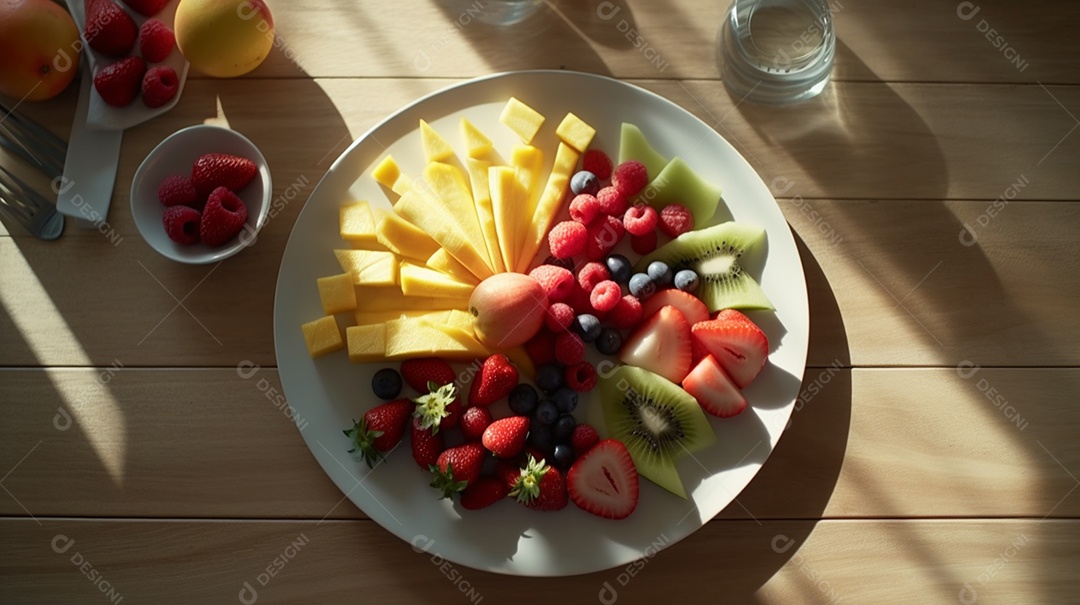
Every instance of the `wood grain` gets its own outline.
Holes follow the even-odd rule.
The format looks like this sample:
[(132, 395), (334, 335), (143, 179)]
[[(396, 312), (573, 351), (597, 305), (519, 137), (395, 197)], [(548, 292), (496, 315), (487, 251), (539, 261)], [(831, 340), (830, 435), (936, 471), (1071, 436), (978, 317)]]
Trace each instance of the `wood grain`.
[[(1074, 439), (1077, 412), (1070, 395), (1080, 389), (1080, 370), (963, 368), (966, 378), (953, 369), (840, 370), (828, 367), (808, 369), (791, 424), (760, 474), (721, 517), (733, 519), (888, 517), (1066, 517), (1080, 514), (1080, 499), (1067, 497), (1076, 486), (1076, 470), (1080, 468), (1080, 446)], [(15, 499), (0, 499), (0, 514), (43, 516), (281, 518), (362, 518), (362, 514), (334, 487), (308, 451), (294, 422), (286, 415), (276, 371), (245, 366), (239, 370), (0, 370), (6, 394), (0, 408), (14, 437), (0, 443), (0, 469), (18, 467), (3, 483)], [(403, 472), (414, 471), (406, 456)]]
[(369, 593), (388, 603), (543, 603), (556, 594), (565, 603), (617, 602), (622, 603), (701, 602), (703, 567), (707, 561), (709, 586), (723, 591), (725, 603), (953, 602), (971, 588), (979, 602), (1067, 603), (1080, 586), (1071, 564), (1080, 534), (1080, 522), (1016, 520), (903, 521), (715, 521), (677, 544), (628, 566), (591, 574), (557, 579), (511, 577), (491, 574), (442, 561), (436, 544), (422, 554), (369, 521), (190, 522), (48, 519), (40, 526), (28, 519), (2, 519), (0, 527), (6, 546), (0, 554), (0, 598), (26, 603), (83, 603), (120, 597), (126, 602), (183, 603), (234, 603), (240, 598), (257, 603), (346, 602)]

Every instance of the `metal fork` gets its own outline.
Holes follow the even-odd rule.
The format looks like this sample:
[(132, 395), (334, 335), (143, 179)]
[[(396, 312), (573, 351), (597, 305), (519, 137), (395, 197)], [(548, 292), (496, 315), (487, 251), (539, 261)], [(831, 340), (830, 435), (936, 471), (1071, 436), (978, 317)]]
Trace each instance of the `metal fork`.
[[(4, 113), (4, 118), (0, 120), (0, 145), (8, 149), (54, 180), (62, 176), (66, 147), (64, 142), (46, 129), (27, 118), (23, 118), (1, 103), (0, 108)], [(42, 239), (51, 240), (58, 238), (64, 229), (64, 216), (56, 211), (55, 205), (6, 168), (0, 164), (0, 212), (18, 222), (34, 235)]]

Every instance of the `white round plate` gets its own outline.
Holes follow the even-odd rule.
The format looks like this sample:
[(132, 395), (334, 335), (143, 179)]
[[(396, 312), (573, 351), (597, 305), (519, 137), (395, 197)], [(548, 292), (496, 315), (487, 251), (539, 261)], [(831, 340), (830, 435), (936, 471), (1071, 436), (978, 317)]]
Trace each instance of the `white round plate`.
[[(312, 194), (295, 225), (280, 267), (275, 304), (275, 343), (281, 381), (307, 445), (332, 480), (365, 514), (409, 544), (458, 564), (491, 572), (532, 576), (574, 575), (622, 566), (688, 536), (726, 507), (755, 475), (776, 444), (792, 412), (805, 366), (809, 332), (807, 291), (800, 258), (788, 226), (766, 185), (735, 149), (707, 125), (682, 108), (655, 94), (611, 78), (565, 71), (534, 71), (499, 74), (461, 83), (419, 99), (366, 132), (338, 158)], [(549, 162), (558, 143), (553, 131), (566, 113), (571, 111), (598, 130), (592, 146), (616, 156), (621, 122), (638, 124), (658, 151), (668, 157), (678, 154), (705, 178), (723, 187), (725, 201), (736, 220), (761, 225), (767, 231), (768, 254), (748, 265), (776, 307), (776, 312), (750, 313), (771, 339), (769, 363), (745, 393), (751, 406), (734, 419), (710, 419), (719, 436), (717, 445), (682, 460), (678, 467), (689, 497), (685, 501), (642, 479), (638, 509), (625, 521), (610, 521), (587, 514), (571, 504), (563, 511), (540, 514), (508, 501), (479, 512), (466, 511), (447, 500), (438, 500), (428, 475), (413, 462), (406, 442), (372, 471), (346, 453), (350, 441), (341, 433), (377, 402), (370, 390), (370, 376), (380, 365), (352, 365), (343, 351), (313, 361), (307, 352), (299, 325), (323, 315), (315, 278), (341, 272), (332, 250), (348, 246), (337, 238), (339, 205), (346, 200), (363, 199), (389, 207), (385, 194), (370, 176), (370, 169), (389, 152), (410, 175), (420, 175), (423, 164), (417, 121), (423, 117), (453, 145), (460, 141), (459, 122), (463, 115), (488, 134), (503, 153), (516, 141), (497, 118), (509, 96), (515, 96), (548, 118), (534, 141)], [(578, 407), (579, 417), (592, 404), (586, 395)]]

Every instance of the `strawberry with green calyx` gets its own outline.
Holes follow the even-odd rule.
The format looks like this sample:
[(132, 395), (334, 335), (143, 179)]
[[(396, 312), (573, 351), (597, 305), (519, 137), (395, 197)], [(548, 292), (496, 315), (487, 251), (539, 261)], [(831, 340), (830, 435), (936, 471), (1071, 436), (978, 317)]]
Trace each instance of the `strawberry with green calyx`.
[(434, 432), (438, 431), (443, 420), (451, 416), (450, 406), (456, 401), (456, 387), (452, 382), (439, 386), (433, 382), (428, 382), (429, 392), (415, 399), (415, 416), (420, 419), (420, 427), (424, 429), (430, 429)]
[(488, 507), (506, 498), (509, 488), (500, 478), (492, 476), (481, 476), (474, 484), (467, 486), (461, 494), (460, 501), (463, 509), (470, 510), (476, 510)]
[(359, 422), (354, 420), (354, 426), (350, 429), (342, 432), (350, 438), (354, 446), (348, 453), (359, 453), (371, 469), (384, 453), (390, 451), (400, 443), (414, 408), (414, 403), (407, 399), (399, 399), (375, 407), (367, 411)]
[(410, 438), (413, 459), (421, 469), (426, 471), (436, 464), (439, 456), (445, 449), (444, 433), (435, 432), (438, 428), (420, 428), (420, 418), (413, 416), (409, 422)]
[(475, 482), (480, 476), (486, 451), (480, 443), (468, 443), (463, 445), (450, 448), (440, 454), (436, 463), (431, 468), (434, 478), (430, 485), (440, 491), (442, 498), (451, 498), (455, 493), (462, 492), (469, 485)]
[(527, 466), (522, 471), (514, 486), (509, 493), (509, 496), (516, 498), (518, 502), (533, 510), (550, 511), (559, 510), (566, 507), (568, 501), (565, 480), (559, 470), (546, 464), (544, 460), (537, 461), (535, 457), (530, 455)]

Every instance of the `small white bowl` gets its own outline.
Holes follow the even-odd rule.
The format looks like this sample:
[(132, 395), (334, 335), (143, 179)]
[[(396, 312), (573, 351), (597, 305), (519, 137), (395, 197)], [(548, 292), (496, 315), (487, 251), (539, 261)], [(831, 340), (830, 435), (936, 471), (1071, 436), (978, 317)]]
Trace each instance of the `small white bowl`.
[[(267, 162), (257, 147), (247, 138), (233, 130), (211, 125), (196, 125), (179, 130), (162, 141), (143, 161), (134, 176), (131, 189), (131, 204), (132, 214), (139, 232), (150, 246), (167, 258), (187, 264), (207, 264), (226, 259), (255, 241), (255, 235), (264, 223), (269, 210), (272, 185)], [(253, 181), (237, 193), (247, 207), (247, 227), (229, 242), (215, 248), (201, 242), (186, 246), (172, 241), (165, 232), (162, 219), (166, 207), (159, 202), (157, 192), (163, 179), (174, 174), (189, 175), (196, 159), (206, 153), (225, 153), (248, 158), (257, 164), (258, 172)]]

